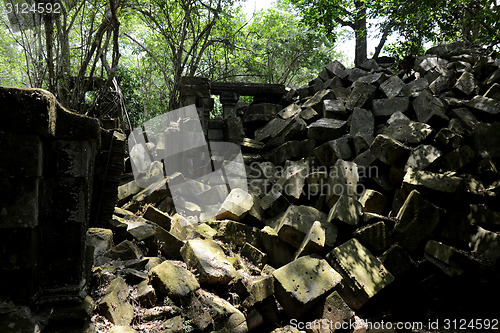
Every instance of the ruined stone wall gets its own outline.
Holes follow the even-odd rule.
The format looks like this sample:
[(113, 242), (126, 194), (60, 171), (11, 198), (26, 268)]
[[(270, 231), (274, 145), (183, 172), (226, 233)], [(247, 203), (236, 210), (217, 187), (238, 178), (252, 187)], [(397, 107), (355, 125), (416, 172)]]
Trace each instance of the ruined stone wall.
[(90, 267), (85, 242), (86, 231), (88, 227), (95, 154), (99, 146), (100, 129), (98, 120), (69, 112), (60, 106), (52, 94), (40, 89), (24, 89), (0, 87), (0, 275), (2, 279), (0, 286), (0, 298), (26, 304), (73, 300), (81, 301), (85, 295), (84, 289)]

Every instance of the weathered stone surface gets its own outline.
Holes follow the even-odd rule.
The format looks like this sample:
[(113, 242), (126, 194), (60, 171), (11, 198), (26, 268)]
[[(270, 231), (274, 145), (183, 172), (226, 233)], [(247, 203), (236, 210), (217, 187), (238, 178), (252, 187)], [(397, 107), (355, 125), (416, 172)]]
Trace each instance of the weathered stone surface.
[(293, 260), (293, 254), (291, 250), (289, 245), (280, 239), (276, 231), (270, 227), (267, 226), (262, 229), (262, 236), (263, 246), (265, 250), (268, 255), (268, 262), (274, 267), (280, 267), (288, 263)]
[(387, 203), (387, 197), (381, 193), (377, 191), (371, 189), (367, 189), (362, 195), (359, 200), (359, 201), (363, 207), (362, 210), (364, 212), (369, 212), (378, 214), (382, 214), (385, 210)]
[(413, 81), (412, 81), (407, 84), (406, 83), (405, 91), (407, 96), (412, 97), (417, 97), (419, 93), (429, 88), (429, 82), (424, 78), (420, 78), (420, 79)]
[(337, 236), (337, 230), (335, 226), (325, 221), (327, 215), (310, 206), (299, 206), (291, 205), (286, 211), (279, 221), (277, 231), (279, 238), (296, 248), (299, 248), (304, 238), (311, 228), (315, 221), (319, 221), (324, 229), (325, 231), (325, 244), (328, 246), (333, 246)]
[(105, 256), (115, 259), (127, 260), (128, 259), (138, 259), (142, 257), (142, 251), (138, 248), (139, 247), (130, 241), (126, 240), (113, 247), (113, 248), (106, 252)]
[(300, 110), (299, 117), (301, 118), (308, 124), (320, 118), (320, 114), (317, 112), (312, 108), (308, 108), (301, 111)]
[(464, 128), (468, 133), (468, 134), (472, 133), (474, 129), (478, 122), (478, 121), (474, 114), (469, 110), (465, 108), (457, 108), (450, 111), (450, 115), (455, 118), (459, 119)]
[(348, 116), (347, 110), (345, 106), (345, 102), (340, 100), (337, 100), (327, 99), (323, 101), (323, 117), (326, 118), (337, 119), (346, 120)]
[(367, 71), (381, 71), (382, 69), (379, 65), (375, 59), (368, 59), (358, 66), (361, 66), (359, 67)]
[(425, 253), (424, 255), (427, 260), (431, 262), (438, 267), (449, 276), (456, 276), (462, 274), (467, 263), (468, 259), (464, 253), (453, 247), (434, 240), (427, 241), (425, 248)]
[(371, 143), (374, 131), (374, 127), (375, 123), (373, 115), (371, 111), (355, 107), (352, 114), (351, 118), (350, 127), (350, 134), (353, 138), (357, 135), (362, 135), (367, 138), (368, 144)]
[(384, 81), (380, 86), (380, 88), (385, 94), (388, 98), (393, 98), (397, 96), (398, 96), (405, 86), (405, 84), (399, 77), (395, 76), (391, 76), (391, 77)]
[(296, 116), (300, 113), (301, 109), (297, 104), (293, 103), (288, 106), (280, 111), (278, 114), (281, 118), (286, 119), (291, 118)]
[(200, 288), (200, 286), (194, 274), (180, 265), (168, 260), (167, 260), (156, 266), (149, 272), (152, 286), (161, 293), (171, 298), (178, 300), (189, 295), (190, 294)]
[(497, 261), (500, 257), (500, 233), (490, 231), (478, 226), (476, 230), (471, 236), (469, 246), (473, 253), (477, 254), (488, 260), (493, 262)]
[(153, 206), (148, 206), (148, 207), (143, 215), (143, 218), (155, 223), (166, 230), (169, 230), (171, 226), (171, 217), (166, 213), (165, 213), (158, 209)]
[(266, 122), (270, 121), (273, 117), (275, 115), (282, 109), (281, 105), (277, 104), (269, 103), (259, 103), (257, 104), (253, 104), (247, 107), (242, 118), (242, 122), (246, 124), (252, 122)]
[(476, 91), (477, 87), (476, 80), (473, 74), (469, 72), (464, 72), (457, 80), (453, 88), (454, 89), (459, 92), (466, 96), (470, 96), (471, 95)]
[(226, 221), (221, 221), (221, 222), (217, 229), (217, 233), (214, 237), (223, 241), (232, 243), (239, 247), (244, 246), (245, 243), (248, 243), (258, 248), (263, 248), (261, 231), (257, 228), (241, 223), (233, 221), (228, 220)]
[(275, 136), (275, 135), (283, 130), (290, 122), (290, 120), (288, 119), (277, 118), (273, 118), (268, 124), (261, 128), (256, 130), (255, 133), (255, 139), (259, 141), (264, 142)]
[(360, 68), (351, 68), (349, 71), (348, 80), (352, 82), (358, 81), (361, 78), (369, 74), (369, 72)]
[(488, 157), (495, 158), (500, 157), (500, 137), (496, 134), (500, 132), (500, 122), (496, 122), (492, 123), (481, 123), (476, 126), (474, 130), (474, 135), (473, 135), (475, 150), (478, 155), (482, 157)]
[(273, 216), (286, 209), (290, 204), (289, 202), (282, 193), (281, 189), (273, 187), (268, 193), (267, 192), (263, 198), (262, 196), (261, 205), (262, 209), (265, 215), (269, 216)]
[(135, 212), (143, 205), (150, 203), (154, 203), (158, 202), (168, 196), (170, 192), (166, 185), (168, 180), (166, 177), (152, 184), (145, 189), (136, 194), (131, 200), (132, 201), (123, 208)]
[(350, 147), (348, 137), (341, 137), (341, 138), (329, 141), (321, 145), (314, 149), (314, 154), (318, 159), (322, 165), (327, 166), (331, 166), (335, 164), (338, 159), (347, 160), (352, 157), (352, 152)]
[(407, 158), (410, 152), (410, 149), (400, 142), (391, 138), (391, 137), (379, 133), (371, 145), (370, 150), (374, 156), (375, 156), (381, 161), (386, 164), (391, 165), (395, 164), (398, 160)]
[(104, 316), (115, 325), (122, 325), (127, 326), (131, 323), (134, 316), (134, 312), (132, 306), (128, 303), (127, 298), (129, 294), (129, 290), (125, 281), (120, 276), (111, 281), (102, 300), (98, 305), (98, 312)]
[(335, 204), (331, 209), (328, 216), (327, 221), (335, 224), (340, 221), (352, 226), (356, 226), (359, 222), (362, 212), (363, 208), (360, 202), (355, 198), (351, 196), (345, 195), (341, 195)]
[(384, 99), (377, 99), (373, 100), (373, 109), (372, 109), (374, 117), (385, 116), (390, 116), (396, 112), (400, 112), (404, 113), (408, 110), (409, 106), (409, 97), (394, 97), (396, 98)]
[(272, 153), (272, 159), (275, 164), (279, 165), (288, 160), (292, 160), (301, 158), (310, 154), (311, 150), (313, 150), (315, 146), (315, 140), (309, 139), (299, 141), (288, 141), (276, 148)]
[(323, 101), (326, 99), (330, 99), (334, 97), (334, 95), (332, 91), (328, 89), (326, 90), (322, 90), (314, 94), (314, 96), (307, 100), (302, 106), (303, 109), (312, 108), (318, 112), (319, 113), (323, 112)]
[(325, 64), (325, 69), (333, 76), (337, 76), (341, 79), (347, 78), (348, 74), (344, 65), (338, 61), (336, 60), (332, 62), (331, 62), (326, 65)]
[(346, 130), (346, 121), (335, 119), (324, 119), (320, 119), (308, 126), (307, 136), (311, 139), (322, 140), (326, 141), (338, 138), (345, 134)]
[(340, 196), (343, 195), (354, 197), (357, 195), (356, 188), (359, 180), (358, 169), (357, 165), (353, 162), (349, 162), (339, 159), (335, 164), (330, 172), (330, 177), (328, 181), (327, 188), (326, 199), (329, 206), (332, 207)]
[(226, 199), (223, 203), (216, 217), (217, 220), (230, 219), (239, 221), (249, 212), (253, 205), (253, 197), (242, 189), (237, 188), (232, 190), (229, 194)]
[(335, 76), (335, 77), (329, 79), (325, 81), (324, 86), (323, 84), (323, 89), (331, 89), (343, 86), (342, 81), (339, 77)]
[(325, 230), (320, 221), (315, 221), (308, 232), (305, 236), (295, 255), (294, 260), (302, 256), (309, 255), (316, 253), (320, 253), (323, 248), (324, 248), (325, 244), (326, 236)]
[(410, 271), (416, 266), (414, 262), (405, 249), (401, 246), (397, 244), (394, 244), (386, 251), (380, 256), (380, 258), (384, 265), (391, 273), (395, 278), (397, 278)]
[(272, 297), (274, 293), (274, 278), (271, 276), (262, 276), (264, 277), (259, 277), (252, 279), (248, 282), (246, 286), (246, 290), (248, 291), (248, 295), (244, 302), (244, 307), (249, 307), (253, 306), (258, 303), (262, 302), (270, 297)]
[(434, 139), (434, 144), (437, 148), (442, 149), (455, 149), (459, 147), (464, 138), (460, 135), (454, 132), (447, 128), (442, 128), (436, 135)]
[(397, 120), (393, 122), (385, 129), (384, 134), (390, 137), (395, 140), (398, 140), (404, 143), (409, 143), (416, 144), (421, 142), (427, 138), (432, 132), (432, 127), (424, 123), (417, 122), (409, 120)]
[(402, 191), (403, 196), (408, 195), (413, 189), (421, 190), (425, 189), (425, 190), (449, 194), (457, 193), (462, 190), (463, 183), (462, 178), (445, 174), (436, 173), (428, 171), (416, 170), (409, 168), (406, 173), (403, 180)]
[(497, 115), (500, 111), (500, 101), (490, 98), (478, 95), (471, 99), (466, 105), (473, 109), (480, 111), (486, 114), (493, 115)]
[(236, 271), (232, 264), (227, 259), (222, 249), (217, 243), (212, 240), (207, 239), (205, 240), (196, 239), (187, 241), (181, 250), (181, 254), (188, 267), (195, 270), (201, 284), (219, 284), (226, 285), (235, 277)]
[(110, 229), (96, 228), (88, 228), (87, 233), (86, 244), (94, 247), (94, 256), (101, 255), (110, 250), (113, 246), (113, 233)]
[(439, 158), (436, 162), (438, 167), (441, 172), (448, 171), (456, 171), (461, 169), (468, 165), (473, 161), (475, 156), (475, 152), (467, 145), (463, 145), (456, 149)]
[(348, 110), (352, 110), (356, 107), (363, 108), (368, 108), (370, 107), (375, 94), (376, 88), (375, 86), (370, 84), (359, 82), (354, 82), (352, 90), (346, 102), (346, 107)]
[(147, 282), (149, 281), (143, 281), (137, 285), (137, 292), (136, 297), (135, 299), (144, 307), (153, 307), (156, 302), (156, 294), (155, 289)]
[(422, 250), (427, 240), (431, 237), (434, 230), (438, 224), (444, 211), (422, 197), (422, 196), (417, 190), (412, 191), (399, 211), (397, 217), (398, 221), (395, 226), (393, 232), (393, 238), (411, 254), (416, 255)]
[(384, 250), (389, 246), (390, 242), (389, 233), (389, 229), (384, 221), (379, 221), (379, 222), (363, 227), (357, 230), (353, 234), (362, 244), (372, 251), (379, 253)]
[(378, 72), (379, 73), (375, 73), (369, 74), (358, 79), (357, 81), (360, 82), (372, 84), (375, 84), (379, 86), (389, 77), (388, 75), (384, 73)]
[(450, 71), (444, 71), (434, 80), (430, 83), (429, 87), (432, 92), (434, 95), (438, 95), (442, 92), (450, 89), (453, 84), (455, 79), (454, 76), (454, 72)]
[(342, 323), (350, 321), (354, 316), (354, 312), (344, 301), (337, 291), (333, 291), (325, 300), (320, 301), (318, 305), (311, 311), (314, 318), (318, 318), (312, 324), (313, 329), (312, 332), (316, 333), (328, 333), (337, 327), (341, 327)]
[(347, 304), (354, 309), (358, 309), (366, 303), (367, 301), (378, 293), (394, 280), (394, 278), (376, 257), (357, 240), (353, 238), (332, 250), (327, 256), (327, 260), (343, 277), (344, 288), (340, 289), (339, 293)]
[(427, 91), (423, 91), (413, 102), (413, 107), (417, 116), (419, 122), (426, 123), (435, 116), (435, 117), (446, 120), (447, 118), (444, 113), (445, 111), (445, 106), (443, 102), (438, 98), (433, 96)]
[(249, 259), (252, 263), (258, 267), (263, 267), (267, 262), (267, 254), (263, 252), (249, 243), (245, 243), (241, 251), (241, 255)]
[(273, 276), (275, 279), (275, 295), (287, 314), (293, 318), (298, 318), (308, 311), (316, 304), (320, 297), (327, 294), (339, 285), (342, 279), (340, 275), (324, 260), (308, 256), (304, 256), (274, 271)]

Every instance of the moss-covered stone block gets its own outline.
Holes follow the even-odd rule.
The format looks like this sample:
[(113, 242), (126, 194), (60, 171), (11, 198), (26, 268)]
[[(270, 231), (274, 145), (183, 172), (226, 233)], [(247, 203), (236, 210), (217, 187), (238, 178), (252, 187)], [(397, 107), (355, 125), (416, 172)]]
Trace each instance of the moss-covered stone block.
[(171, 298), (178, 300), (189, 295), (191, 293), (200, 288), (200, 286), (195, 276), (187, 269), (168, 260), (153, 268), (149, 273), (151, 284), (153, 287), (161, 293)]

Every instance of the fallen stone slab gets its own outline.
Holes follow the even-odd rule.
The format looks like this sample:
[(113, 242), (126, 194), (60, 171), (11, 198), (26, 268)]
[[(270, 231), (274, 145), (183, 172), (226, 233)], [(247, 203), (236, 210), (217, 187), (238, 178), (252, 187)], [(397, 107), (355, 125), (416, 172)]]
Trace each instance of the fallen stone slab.
[(94, 249), (93, 255), (96, 256), (101, 255), (110, 250), (113, 246), (113, 234), (112, 230), (108, 229), (100, 228), (89, 228), (87, 231), (86, 242), (87, 246), (91, 245)]
[(453, 247), (440, 242), (433, 240), (431, 240), (426, 243), (424, 257), (439, 268), (446, 274), (452, 277), (461, 275), (470, 263), (471, 259), (467, 257), (465, 253)]
[(443, 210), (432, 203), (424, 199), (422, 195), (414, 189), (407, 198), (398, 213), (396, 217), (398, 221), (393, 230), (393, 239), (406, 249), (411, 255), (418, 255), (423, 249), (426, 242), (430, 239), (444, 212)]
[(228, 242), (240, 247), (244, 246), (245, 243), (248, 243), (260, 249), (263, 249), (262, 237), (260, 229), (242, 223), (229, 220), (221, 221), (217, 229), (217, 233), (214, 237), (215, 239), (219, 239), (225, 242)]
[(376, 117), (390, 116), (396, 112), (404, 113), (408, 111), (410, 102), (408, 97), (395, 97), (388, 99), (377, 99), (373, 100), (373, 104), (372, 109), (373, 115)]
[(416, 265), (406, 250), (401, 246), (397, 244), (394, 244), (380, 256), (381, 261), (382, 261), (384, 266), (388, 269), (395, 278), (398, 278), (416, 267)]
[(156, 294), (155, 290), (149, 283), (149, 281), (143, 281), (137, 285), (137, 293), (135, 297), (135, 301), (136, 299), (141, 305), (141, 306), (149, 308), (150, 307), (154, 306), (156, 302)]
[(430, 83), (429, 87), (430, 89), (434, 95), (438, 95), (444, 91), (448, 91), (451, 87), (455, 81), (455, 76), (453, 71), (447, 71), (445, 70), (441, 72), (441, 73), (437, 78)]
[(400, 142), (388, 136), (383, 134), (378, 134), (374, 140), (369, 149), (373, 155), (377, 157), (380, 161), (388, 165), (393, 165), (399, 160), (406, 159), (410, 153), (410, 149)]
[(467, 166), (474, 160), (475, 156), (475, 152), (467, 145), (463, 145), (458, 148), (444, 155), (439, 157), (435, 164), (438, 169), (442, 172), (449, 171), (457, 171)]
[(131, 200), (131, 202), (123, 207), (124, 208), (130, 211), (135, 212), (139, 210), (140, 206), (150, 203), (154, 204), (160, 201), (166, 197), (170, 195), (170, 191), (167, 186), (168, 178), (164, 178), (152, 184), (145, 189), (135, 195)]
[(362, 213), (363, 207), (359, 201), (355, 198), (351, 196), (345, 195), (341, 195), (335, 204), (331, 209), (327, 218), (327, 221), (337, 225), (338, 221), (345, 223), (352, 226), (357, 226), (360, 220), (360, 217)]
[(262, 236), (263, 246), (265, 251), (268, 255), (268, 263), (274, 267), (278, 268), (285, 265), (291, 261), (292, 261), (294, 257), (289, 245), (282, 240), (278, 235), (275, 229), (267, 226), (262, 229)]
[(482, 257), (491, 262), (496, 262), (500, 257), (500, 234), (497, 232), (490, 231), (481, 227), (477, 227), (475, 231), (470, 237), (470, 241), (469, 246), (472, 252)]
[(346, 128), (347, 122), (342, 120), (334, 119), (330, 119), (322, 118), (308, 126), (307, 134), (308, 138), (322, 141), (326, 141), (336, 139), (340, 137), (346, 133)]
[(246, 298), (243, 303), (243, 307), (249, 308), (255, 306), (255, 304), (260, 303), (269, 298), (273, 296), (274, 292), (274, 278), (271, 276), (261, 276), (250, 279), (246, 284), (245, 288), (248, 294)]
[(117, 326), (113, 326), (109, 331), (109, 333), (136, 333), (137, 331), (132, 328), (128, 326), (124, 326), (118, 325)]
[(329, 141), (321, 145), (314, 149), (314, 154), (318, 159), (322, 165), (327, 166), (333, 166), (338, 159), (347, 160), (352, 157), (352, 152), (349, 143), (349, 139), (346, 137), (342, 137), (337, 139)]
[(410, 82), (406, 84), (405, 91), (406, 95), (410, 97), (417, 97), (420, 93), (421, 92), (429, 88), (429, 83), (426, 78), (421, 78)]
[(267, 254), (260, 250), (254, 246), (248, 243), (245, 243), (241, 250), (241, 255), (245, 257), (256, 266), (260, 268), (264, 266), (267, 262)]
[(354, 162), (350, 162), (339, 159), (330, 171), (330, 177), (327, 186), (326, 201), (328, 206), (333, 207), (333, 206), (340, 196), (345, 195), (353, 197), (357, 196), (356, 188), (359, 180), (358, 167)]
[(417, 122), (409, 120), (396, 120), (389, 125), (384, 131), (383, 135), (384, 134), (395, 140), (400, 141), (404, 143), (408, 143), (417, 144), (425, 140), (432, 132), (432, 127), (424, 123)]
[(431, 145), (420, 145), (412, 150), (404, 169), (406, 172), (410, 168), (419, 170), (423, 170), (428, 167), (442, 155), (441, 151), (435, 147)]
[(475, 127), (473, 135), (475, 153), (484, 158), (487, 157), (496, 158), (500, 157), (500, 138), (497, 134), (500, 130), (500, 122), (496, 122), (492, 123), (480, 123)]
[(390, 244), (389, 229), (384, 221), (381, 221), (365, 226), (357, 230), (352, 235), (357, 239), (365, 246), (372, 251), (376, 253), (380, 253), (386, 249), (387, 249)]
[(350, 69), (349, 70), (348, 80), (352, 82), (358, 81), (361, 78), (368, 75), (369, 73), (369, 72), (360, 68), (355, 67)]
[(478, 95), (474, 97), (466, 104), (466, 105), (471, 108), (484, 113), (488, 115), (497, 115), (500, 111), (500, 101), (490, 98)]
[(453, 109), (450, 111), (450, 115), (454, 118), (459, 119), (464, 128), (467, 132), (467, 134), (471, 134), (474, 130), (475, 127), (478, 123), (478, 121), (474, 114), (468, 109), (466, 108), (455, 108), (457, 109)]
[(280, 304), (288, 315), (293, 318), (299, 318), (314, 306), (322, 296), (329, 294), (333, 289), (340, 286), (342, 278), (325, 260), (309, 256), (305, 256), (297, 259), (273, 272), (275, 296)]
[(404, 198), (412, 191), (416, 189), (419, 190), (424, 190), (436, 192), (444, 194), (458, 194), (462, 189), (463, 182), (462, 178), (445, 174), (436, 173), (422, 170), (416, 170), (409, 168), (404, 176), (402, 188), (402, 194)]
[(235, 277), (236, 271), (232, 264), (225, 255), (223, 250), (215, 241), (207, 239), (203, 240), (199, 239), (187, 240), (185, 244), (181, 249), (181, 254), (185, 262), (189, 268), (194, 269), (201, 284), (217, 284), (226, 285)]
[(173, 234), (159, 226), (155, 228), (155, 237), (161, 254), (170, 259), (180, 259), (180, 250), (184, 244), (184, 242)]
[(129, 290), (127, 285), (123, 278), (119, 277), (111, 281), (111, 282), (107, 288), (104, 296), (101, 301), (97, 306), (97, 312), (104, 316), (111, 322), (116, 325), (128, 326), (132, 321), (134, 317), (134, 311), (131, 305), (128, 303), (127, 298), (129, 294)]
[(277, 187), (272, 187), (271, 190), (264, 195), (261, 200), (261, 207), (265, 215), (271, 217), (276, 215), (286, 209), (290, 204), (290, 203), (281, 192), (281, 185)]
[(295, 255), (294, 260), (302, 256), (310, 255), (316, 253), (320, 253), (325, 246), (326, 234), (325, 230), (320, 221), (315, 221), (304, 238), (301, 244), (297, 250)]
[(301, 107), (294, 103), (293, 103), (288, 106), (280, 111), (278, 114), (282, 119), (286, 119), (294, 117), (298, 115), (302, 109), (301, 108)]
[(282, 131), (283, 131), (286, 126), (290, 123), (290, 119), (274, 118), (268, 123), (268, 124), (261, 128), (256, 130), (255, 133), (255, 139), (258, 141), (265, 142), (275, 136)]
[(194, 274), (180, 265), (168, 260), (167, 260), (151, 269), (149, 273), (151, 284), (157, 291), (173, 299), (178, 301), (200, 288), (200, 286)]
[(148, 207), (143, 215), (143, 218), (150, 221), (155, 223), (161, 227), (167, 230), (169, 230), (171, 226), (170, 221), (171, 223), (171, 218), (168, 214), (163, 212), (157, 208), (153, 206), (148, 206)]
[(478, 88), (476, 80), (473, 73), (468, 72), (464, 72), (457, 80), (454, 86), (453, 87), (454, 90), (466, 96), (469, 96), (473, 94)]
[(222, 205), (216, 217), (217, 220), (229, 219), (239, 221), (248, 213), (254, 204), (252, 196), (240, 188), (236, 188), (231, 191)]
[[(361, 108), (355, 107), (351, 116), (350, 125), (350, 134), (352, 138), (359, 134), (363, 135), (364, 137), (368, 137), (372, 138), (373, 137), (375, 122), (374, 117), (371, 111)], [(372, 142), (369, 138), (369, 144)]]
[(314, 94), (314, 96), (307, 100), (301, 107), (305, 109), (309, 108), (313, 108), (316, 112), (321, 113), (323, 110), (323, 100), (333, 98), (334, 96), (333, 92), (331, 90), (327, 89), (328, 90), (322, 90)]
[(330, 89), (338, 87), (342, 87), (343, 85), (342, 81), (339, 77), (335, 76), (335, 77), (327, 79), (324, 83), (323, 85), (323, 89)]
[(359, 201), (363, 208), (362, 209), (363, 212), (369, 212), (378, 214), (382, 214), (385, 210), (388, 200), (386, 196), (379, 192), (371, 189), (367, 189), (362, 195), (359, 200)]
[(306, 109), (302, 109), (299, 114), (299, 117), (303, 119), (308, 125), (313, 122), (319, 119), (321, 115), (312, 108), (308, 108)]
[(393, 98), (397, 96), (398, 96), (405, 86), (405, 84), (399, 77), (395, 76), (391, 76), (380, 85), (380, 88), (388, 98)]
[(273, 150), (272, 155), (272, 159), (275, 164), (278, 165), (288, 160), (292, 160), (304, 157), (309, 155), (316, 145), (315, 140), (309, 139), (299, 141), (291, 140), (293, 141), (288, 141)]
[(443, 121), (448, 121), (448, 118), (445, 114), (445, 106), (443, 102), (438, 98), (434, 96), (427, 91), (423, 91), (419, 96), (414, 99), (413, 104), (413, 108), (417, 116), (418, 121), (422, 123), (428, 123), (431, 118), (435, 117)]
[(332, 250), (326, 257), (329, 264), (342, 275), (344, 287), (338, 292), (344, 300), (352, 309), (359, 309), (368, 301), (394, 280), (393, 276), (372, 253), (357, 240), (353, 238)]
[(323, 117), (326, 118), (345, 120), (349, 117), (348, 116), (347, 110), (345, 106), (345, 102), (341, 100), (327, 99), (326, 98), (323, 102)]
[(104, 254), (105, 256), (115, 260), (118, 259), (124, 260), (131, 259), (139, 259), (143, 256), (142, 252), (137, 245), (132, 242), (128, 240), (125, 240), (114, 247)]
[(342, 63), (336, 60), (332, 62), (331, 62), (326, 65), (325, 64), (325, 68), (330, 75), (339, 77), (341, 79), (345, 79), (348, 75), (348, 74), (345, 67)]
[(374, 98), (376, 90), (376, 86), (369, 84), (356, 81), (358, 82), (354, 82), (352, 86), (353, 88), (346, 102), (346, 107), (348, 110), (352, 110), (356, 107), (363, 108), (370, 108), (372, 101)]
[(313, 332), (324, 333), (332, 332), (332, 329), (342, 327), (342, 323), (351, 321), (350, 320), (354, 317), (355, 313), (344, 301), (337, 291), (333, 291), (325, 300), (320, 301), (318, 305), (311, 311), (312, 317), (317, 318), (312, 324), (314, 328)]
[(438, 148), (442, 150), (452, 150), (458, 148), (464, 139), (462, 136), (454, 132), (447, 128), (443, 128), (439, 130), (434, 139), (434, 145)]

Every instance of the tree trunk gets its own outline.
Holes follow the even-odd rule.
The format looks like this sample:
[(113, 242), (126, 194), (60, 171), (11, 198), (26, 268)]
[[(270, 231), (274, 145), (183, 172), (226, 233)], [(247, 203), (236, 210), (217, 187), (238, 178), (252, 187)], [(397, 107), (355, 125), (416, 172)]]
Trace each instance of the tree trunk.
[(355, 1), (356, 14), (355, 21), (355, 44), (356, 42), (355, 51), (355, 66), (358, 66), (364, 62), (367, 58), (367, 33), (366, 12), (366, 8), (363, 1)]

